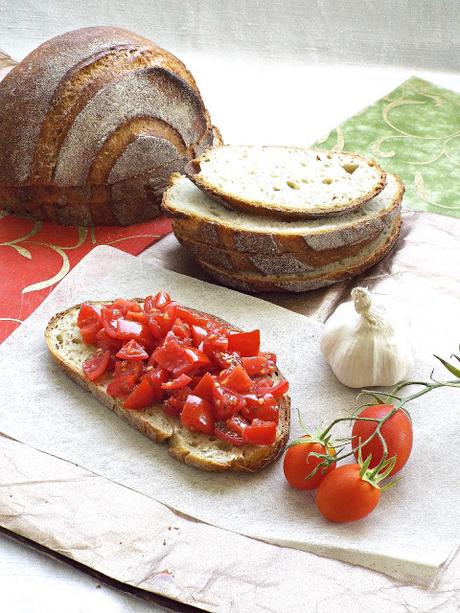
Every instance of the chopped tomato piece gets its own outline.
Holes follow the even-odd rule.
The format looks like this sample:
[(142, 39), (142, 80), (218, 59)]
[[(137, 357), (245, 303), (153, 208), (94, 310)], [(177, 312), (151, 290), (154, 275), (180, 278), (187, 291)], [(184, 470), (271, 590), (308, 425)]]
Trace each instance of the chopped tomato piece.
[(146, 313), (150, 313), (155, 310), (163, 310), (171, 301), (170, 295), (164, 291), (160, 291), (154, 296), (149, 296), (145, 299), (144, 304), (144, 310)]
[(211, 332), (203, 341), (202, 350), (208, 357), (212, 357), (214, 354), (226, 352), (228, 348), (228, 339), (224, 336), (215, 332)]
[(240, 332), (228, 334), (228, 348), (229, 352), (238, 352), (240, 356), (249, 357), (258, 355), (260, 346), (260, 330), (257, 329), (250, 332)]
[(229, 428), (241, 436), (243, 431), (248, 425), (249, 427), (249, 422), (240, 415), (236, 414), (229, 418), (226, 423)]
[(180, 376), (172, 380), (165, 383), (161, 384), (161, 388), (164, 390), (173, 390), (182, 388), (188, 385), (192, 380), (192, 378), (182, 373)]
[(116, 309), (115, 307), (107, 305), (106, 305), (101, 308), (101, 318), (102, 318), (104, 322), (109, 321), (111, 321), (117, 319), (123, 315), (122, 311), (120, 309)]
[(109, 350), (98, 349), (94, 354), (83, 363), (82, 368), (85, 375), (87, 379), (93, 381), (100, 377), (101, 375), (105, 373), (109, 365), (111, 354)]
[(192, 394), (190, 387), (186, 386), (186, 387), (173, 391), (170, 397), (165, 400), (164, 405), (164, 409), (167, 414), (175, 416), (179, 416), (181, 413), (184, 407), (186, 399)]
[(277, 424), (272, 421), (265, 421), (257, 418), (253, 419), (252, 423), (245, 428), (242, 434), (243, 442), (252, 444), (265, 445), (270, 445), (274, 443), (276, 439)]
[(266, 393), (270, 393), (273, 386), (273, 379), (264, 378), (256, 381), (253, 387), (253, 392), (258, 397), (263, 397)]
[(132, 375), (136, 376), (136, 379), (140, 377), (143, 371), (143, 364), (141, 361), (125, 360), (117, 360), (114, 367), (114, 378), (123, 376)]
[(206, 372), (193, 390), (193, 394), (209, 401), (212, 401), (213, 397), (213, 390), (215, 386), (215, 377), (208, 372)]
[(212, 357), (212, 359), (217, 366), (221, 369), (225, 369), (233, 365), (238, 365), (240, 362), (240, 358), (239, 354), (235, 352), (236, 353), (215, 353)]
[(288, 392), (289, 386), (288, 380), (284, 379), (274, 386), (270, 388), (269, 392), (274, 398), (278, 398)]
[(191, 330), (189, 325), (185, 323), (179, 318), (177, 318), (172, 326), (171, 331), (177, 338), (182, 339), (191, 339)]
[(121, 349), (117, 352), (116, 357), (122, 360), (138, 360), (140, 361), (149, 359), (149, 355), (142, 345), (133, 339), (127, 342), (129, 343), (124, 344)]
[(202, 432), (206, 434), (212, 434), (214, 431), (214, 420), (210, 403), (207, 401), (197, 396), (189, 395), (186, 400), (180, 416), (181, 423), (190, 430), (195, 431)]
[(155, 391), (148, 379), (143, 379), (133, 390), (126, 399), (123, 406), (127, 409), (142, 409), (152, 404), (155, 400)]
[(97, 334), (103, 326), (102, 320), (95, 320), (95, 321), (88, 323), (80, 328), (80, 334), (82, 339), (84, 343), (89, 345), (96, 344), (97, 338)]
[(195, 325), (199, 325), (203, 322), (203, 318), (189, 309), (181, 305), (177, 304), (176, 307), (176, 317), (180, 318), (183, 321), (188, 324)]
[(159, 366), (150, 370), (142, 377), (148, 379), (154, 391), (154, 397), (152, 401), (160, 401), (165, 397), (165, 392), (162, 388), (162, 385), (167, 382), (169, 378), (169, 374), (166, 370)]
[(106, 391), (110, 396), (118, 398), (125, 398), (129, 396), (137, 382), (137, 377), (134, 375), (125, 375), (116, 378), (109, 384)]
[(208, 368), (210, 365), (210, 360), (204, 353), (197, 349), (192, 347), (184, 347), (184, 349), (189, 361), (189, 365), (179, 368), (174, 371), (174, 374), (180, 374), (184, 373), (188, 374), (195, 373), (202, 368)]
[(236, 366), (231, 366), (227, 369), (221, 372), (218, 378), (219, 382), (225, 387), (229, 388), (234, 391), (243, 394), (249, 391), (253, 384), (253, 382), (245, 370), (240, 364)]
[(200, 343), (208, 336), (208, 331), (204, 328), (200, 326), (196, 325), (192, 325), (190, 326), (192, 337), (193, 343), (195, 347), (199, 347)]
[(113, 353), (116, 353), (120, 349), (122, 345), (122, 341), (109, 335), (104, 327), (96, 333), (96, 343), (99, 348), (107, 349)]
[(251, 377), (258, 376), (264, 376), (268, 375), (274, 371), (276, 367), (274, 362), (272, 358), (272, 354), (259, 354), (258, 356), (246, 357), (241, 357), (241, 363), (242, 365)]
[(149, 318), (147, 314), (142, 311), (136, 312), (138, 311), (127, 311), (125, 317), (131, 321), (135, 321), (144, 325), (148, 325), (149, 323)]
[(186, 353), (186, 349), (175, 339), (170, 339), (152, 353), (152, 360), (175, 375), (183, 374), (191, 364), (191, 357)]
[(128, 311), (139, 312), (142, 310), (140, 306), (137, 302), (133, 301), (126, 300), (122, 298), (114, 300), (112, 307), (121, 311), (124, 316)]
[(263, 397), (258, 399), (260, 401), (258, 405), (255, 409), (255, 417), (259, 419), (269, 421), (273, 421), (278, 425), (279, 417), (279, 409), (277, 401), (271, 394), (265, 394)]
[(244, 444), (242, 436), (233, 430), (225, 423), (221, 422), (215, 425), (214, 432), (215, 436), (218, 438), (238, 447), (240, 447)]
[(98, 306), (85, 303), (81, 305), (78, 316), (77, 320), (77, 324), (79, 328), (85, 327), (90, 324), (92, 324), (101, 320), (100, 315), (101, 310)]
[(243, 397), (229, 389), (218, 384), (213, 387), (213, 406), (216, 419), (220, 420), (224, 420), (228, 419), (241, 410), (245, 405), (245, 401)]

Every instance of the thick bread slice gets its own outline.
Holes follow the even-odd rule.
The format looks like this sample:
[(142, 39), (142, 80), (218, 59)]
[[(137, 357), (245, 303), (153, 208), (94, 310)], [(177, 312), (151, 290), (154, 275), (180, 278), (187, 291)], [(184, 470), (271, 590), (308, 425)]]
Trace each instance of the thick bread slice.
[(231, 273), (211, 264), (198, 256), (197, 260), (200, 265), (211, 277), (224, 285), (243, 291), (253, 293), (276, 291), (282, 291), (301, 292), (321, 288), (348, 279), (361, 273), (379, 262), (393, 247), (399, 235), (401, 222), (398, 218), (391, 227), (382, 233), (381, 239), (375, 242), (372, 247), (368, 246), (360, 256), (354, 256), (318, 269), (313, 272), (299, 275), (294, 274), (274, 275), (264, 275), (260, 273)]
[(176, 173), (171, 176), (170, 186), (163, 196), (162, 206), (165, 214), (172, 218), (174, 232), (182, 237), (192, 241), (203, 242), (233, 251), (262, 254), (278, 254), (299, 252), (311, 254), (311, 258), (317, 258), (319, 252), (337, 249), (372, 239), (382, 232), (387, 224), (399, 216), (404, 187), (398, 177), (392, 174), (387, 175), (387, 185), (382, 192), (362, 206), (360, 210), (336, 218), (298, 221), (289, 221), (277, 220), (259, 214), (255, 215), (227, 209), (210, 198), (185, 177)]
[[(324, 269), (324, 267), (361, 254), (366, 247), (370, 250), (379, 246), (381, 233), (377, 233), (372, 239), (351, 245), (329, 250), (320, 251), (308, 250), (282, 254), (248, 253), (227, 249), (222, 249), (215, 246), (189, 239), (186, 235), (182, 235), (180, 231), (176, 229), (175, 234), (180, 243), (196, 257), (203, 260), (212, 265), (232, 273), (251, 272), (267, 275), (302, 274)], [(382, 232), (394, 225), (395, 220), (386, 220)]]
[(362, 204), (376, 195), (385, 187), (386, 174), (376, 162), (353, 153), (333, 152), (295, 147), (227, 145), (208, 150), (185, 167), (186, 174), (198, 187), (229, 208), (294, 219), (336, 216), (359, 208)]
[[(192, 432), (182, 426), (178, 418), (167, 415), (158, 403), (144, 410), (127, 410), (123, 408), (122, 402), (106, 394), (107, 380), (96, 383), (84, 378), (82, 364), (94, 351), (94, 347), (82, 343), (77, 324), (77, 320), (80, 304), (54, 316), (47, 325), (45, 339), (54, 361), (76, 382), (89, 391), (108, 408), (153, 441), (160, 442), (167, 441), (170, 455), (186, 464), (202, 470), (218, 472), (229, 470), (239, 472), (256, 472), (275, 460), (283, 450), (289, 435), (290, 413), (290, 401), (288, 396), (283, 396), (280, 402), (280, 419), (275, 443), (271, 446), (249, 445), (239, 448), (214, 437)], [(282, 376), (278, 372), (273, 375), (275, 380), (279, 380)], [(105, 304), (102, 302), (92, 302), (92, 304)], [(141, 305), (143, 300), (136, 299)]]

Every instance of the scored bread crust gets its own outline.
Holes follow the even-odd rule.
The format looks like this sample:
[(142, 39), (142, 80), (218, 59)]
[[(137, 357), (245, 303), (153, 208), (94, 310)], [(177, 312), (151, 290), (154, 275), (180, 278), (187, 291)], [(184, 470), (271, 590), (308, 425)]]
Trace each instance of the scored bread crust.
[[(282, 201), (282, 191), (277, 191), (277, 201), (259, 200), (231, 192), (220, 183), (216, 183), (207, 179), (205, 171), (206, 163), (211, 163), (210, 157), (221, 150), (226, 149), (238, 149), (240, 146), (222, 145), (204, 152), (202, 155), (188, 163), (185, 167), (185, 173), (198, 187), (212, 198), (227, 208), (293, 220), (340, 216), (358, 209), (366, 202), (382, 191), (386, 183), (386, 173), (375, 161), (355, 153), (318, 150), (299, 147), (269, 146), (245, 146), (245, 149), (252, 151), (275, 149), (303, 152), (316, 156), (317, 161), (323, 158), (330, 160), (334, 158), (346, 159), (346, 163), (353, 161), (358, 165), (372, 167), (377, 176), (372, 185), (365, 193), (349, 198), (346, 202), (319, 205), (306, 201), (300, 205)], [(239, 182), (244, 185), (243, 171)], [(246, 162), (241, 162), (243, 169)]]
[[(209, 205), (219, 212), (219, 216), (200, 214), (187, 205), (187, 201), (177, 202), (177, 194), (186, 178), (175, 172), (171, 177), (169, 189), (164, 193), (162, 207), (165, 214), (172, 219), (173, 229), (176, 235), (191, 241), (204, 243), (224, 249), (246, 253), (267, 254), (279, 254), (301, 252), (315, 260), (322, 255), (318, 252), (342, 248), (375, 238), (390, 223), (400, 216), (400, 208), (405, 188), (397, 175), (388, 175), (387, 189), (376, 197), (382, 200), (387, 190), (393, 189), (394, 192), (388, 205), (369, 216), (361, 218), (352, 214), (350, 221), (343, 217), (337, 218), (337, 227), (329, 223), (327, 228), (295, 229), (294, 225), (281, 224), (278, 230), (273, 224), (270, 229), (262, 227), (263, 217), (242, 213), (237, 224), (225, 219), (226, 209), (209, 199)], [(207, 198), (196, 187), (192, 188), (199, 193), (200, 197)]]
[[(82, 343), (77, 324), (77, 319), (80, 305), (76, 305), (56, 315), (49, 321), (45, 331), (45, 339), (53, 360), (73, 380), (96, 397), (104, 405), (147, 437), (156, 442), (167, 442), (172, 456), (186, 464), (202, 470), (216, 472), (230, 471), (239, 472), (255, 472), (274, 461), (282, 452), (289, 438), (290, 415), (290, 396), (284, 395), (279, 403), (279, 421), (276, 441), (272, 446), (245, 445), (241, 448), (211, 436), (199, 433), (193, 433), (181, 425), (177, 417), (167, 415), (158, 403), (143, 410), (128, 410), (123, 408), (122, 402), (109, 396), (105, 390), (108, 378), (97, 383), (87, 379), (84, 375), (81, 367), (85, 359), (94, 354), (94, 347)], [(217, 321), (236, 331), (240, 330), (217, 317), (211, 316)], [(277, 370), (272, 376), (276, 382), (283, 377)], [(108, 301), (88, 301), (89, 304), (108, 304)], [(143, 303), (143, 299), (135, 298), (136, 302)], [(192, 309), (197, 314), (205, 314)]]
[(346, 261), (337, 265), (337, 269), (327, 272), (321, 272), (320, 268), (313, 274), (298, 275), (294, 274), (274, 275), (266, 275), (255, 273), (233, 273), (213, 265), (203, 259), (195, 256), (200, 266), (214, 279), (226, 286), (242, 291), (251, 293), (274, 292), (301, 292), (313, 290), (346, 280), (358, 275), (375, 265), (386, 256), (395, 244), (399, 236), (402, 222), (399, 218), (395, 223), (390, 234), (383, 244), (370, 255), (347, 265)]
[[(194, 78), (183, 63), (170, 53), (143, 37), (123, 29), (107, 27), (90, 27), (69, 32), (51, 39), (34, 50), (0, 82), (0, 197), (3, 208), (24, 216), (66, 224), (87, 225), (101, 224), (126, 225), (159, 216), (162, 192), (167, 185), (171, 172), (182, 171), (187, 162), (222, 140), (213, 128)], [(156, 189), (151, 190), (151, 182), (156, 183)]]

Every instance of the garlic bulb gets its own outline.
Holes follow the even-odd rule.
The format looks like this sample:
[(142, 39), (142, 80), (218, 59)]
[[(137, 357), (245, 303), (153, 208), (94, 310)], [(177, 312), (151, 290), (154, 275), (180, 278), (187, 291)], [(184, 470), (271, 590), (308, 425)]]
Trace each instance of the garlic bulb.
[(325, 358), (340, 382), (352, 388), (376, 386), (391, 386), (407, 378), (413, 369), (414, 361), (408, 336), (409, 324), (397, 308), (385, 308), (383, 304), (374, 304), (374, 298), (368, 290), (362, 287), (352, 289), (352, 301), (339, 306), (326, 323), (321, 342), (321, 349)]

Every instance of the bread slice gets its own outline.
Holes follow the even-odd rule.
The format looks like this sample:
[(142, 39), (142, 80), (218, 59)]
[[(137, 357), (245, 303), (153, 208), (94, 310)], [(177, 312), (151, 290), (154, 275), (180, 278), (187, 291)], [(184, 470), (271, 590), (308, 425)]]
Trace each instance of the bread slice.
[[(239, 252), (235, 250), (224, 249), (205, 243), (192, 240), (185, 235), (181, 234), (180, 230), (176, 230), (176, 239), (196, 257), (201, 259), (212, 265), (232, 273), (251, 272), (266, 275), (301, 274), (313, 272), (317, 270), (323, 270), (325, 266), (336, 263), (354, 256), (359, 256), (366, 248), (371, 249), (379, 246), (381, 233), (369, 240), (343, 247), (322, 251), (308, 250), (290, 253), (290, 252), (277, 255)], [(387, 220), (382, 232), (389, 228), (395, 222)]]
[[(160, 442), (167, 441), (170, 455), (186, 464), (202, 470), (218, 472), (229, 470), (239, 472), (256, 472), (275, 460), (283, 450), (289, 436), (290, 414), (290, 400), (288, 396), (283, 396), (279, 403), (280, 415), (276, 441), (272, 446), (246, 445), (240, 448), (212, 436), (192, 432), (181, 425), (178, 418), (166, 414), (158, 403), (143, 410), (125, 410), (121, 401), (108, 395), (106, 391), (108, 381), (92, 382), (85, 377), (82, 370), (82, 363), (94, 353), (94, 347), (82, 343), (77, 323), (78, 313), (81, 305), (76, 305), (54, 316), (48, 324), (45, 333), (46, 343), (53, 359), (66, 373), (72, 379), (95, 396), (105, 406), (153, 441)], [(277, 381), (283, 377), (277, 371), (272, 377)], [(238, 330), (223, 321), (230, 329)], [(108, 304), (101, 301), (90, 304)], [(135, 299), (141, 304), (143, 300)]]
[(401, 220), (397, 219), (392, 224), (372, 246), (368, 245), (360, 255), (351, 257), (323, 267), (312, 272), (298, 275), (294, 274), (267, 275), (251, 272), (233, 273), (211, 264), (198, 255), (197, 260), (200, 265), (211, 277), (224, 285), (243, 291), (253, 293), (276, 291), (302, 292), (328, 286), (338, 282), (346, 280), (361, 273), (379, 262), (393, 247), (400, 233)]
[[(227, 209), (210, 198), (184, 176), (174, 172), (171, 178), (170, 186), (163, 196), (162, 208), (166, 215), (171, 217), (175, 233), (186, 239), (211, 245), (233, 251), (262, 254), (277, 254), (301, 252), (310, 255), (314, 262), (321, 253), (346, 247), (374, 239), (384, 230), (385, 226), (399, 216), (404, 187), (397, 176), (388, 174), (385, 189), (355, 212), (335, 218), (297, 221), (278, 220), (259, 214), (255, 215)], [(334, 259), (339, 253), (333, 253)]]
[(294, 219), (336, 216), (356, 209), (383, 189), (386, 181), (385, 173), (376, 162), (353, 153), (316, 150), (297, 147), (227, 145), (210, 149), (185, 166), (185, 172), (198, 187), (229, 208)]

